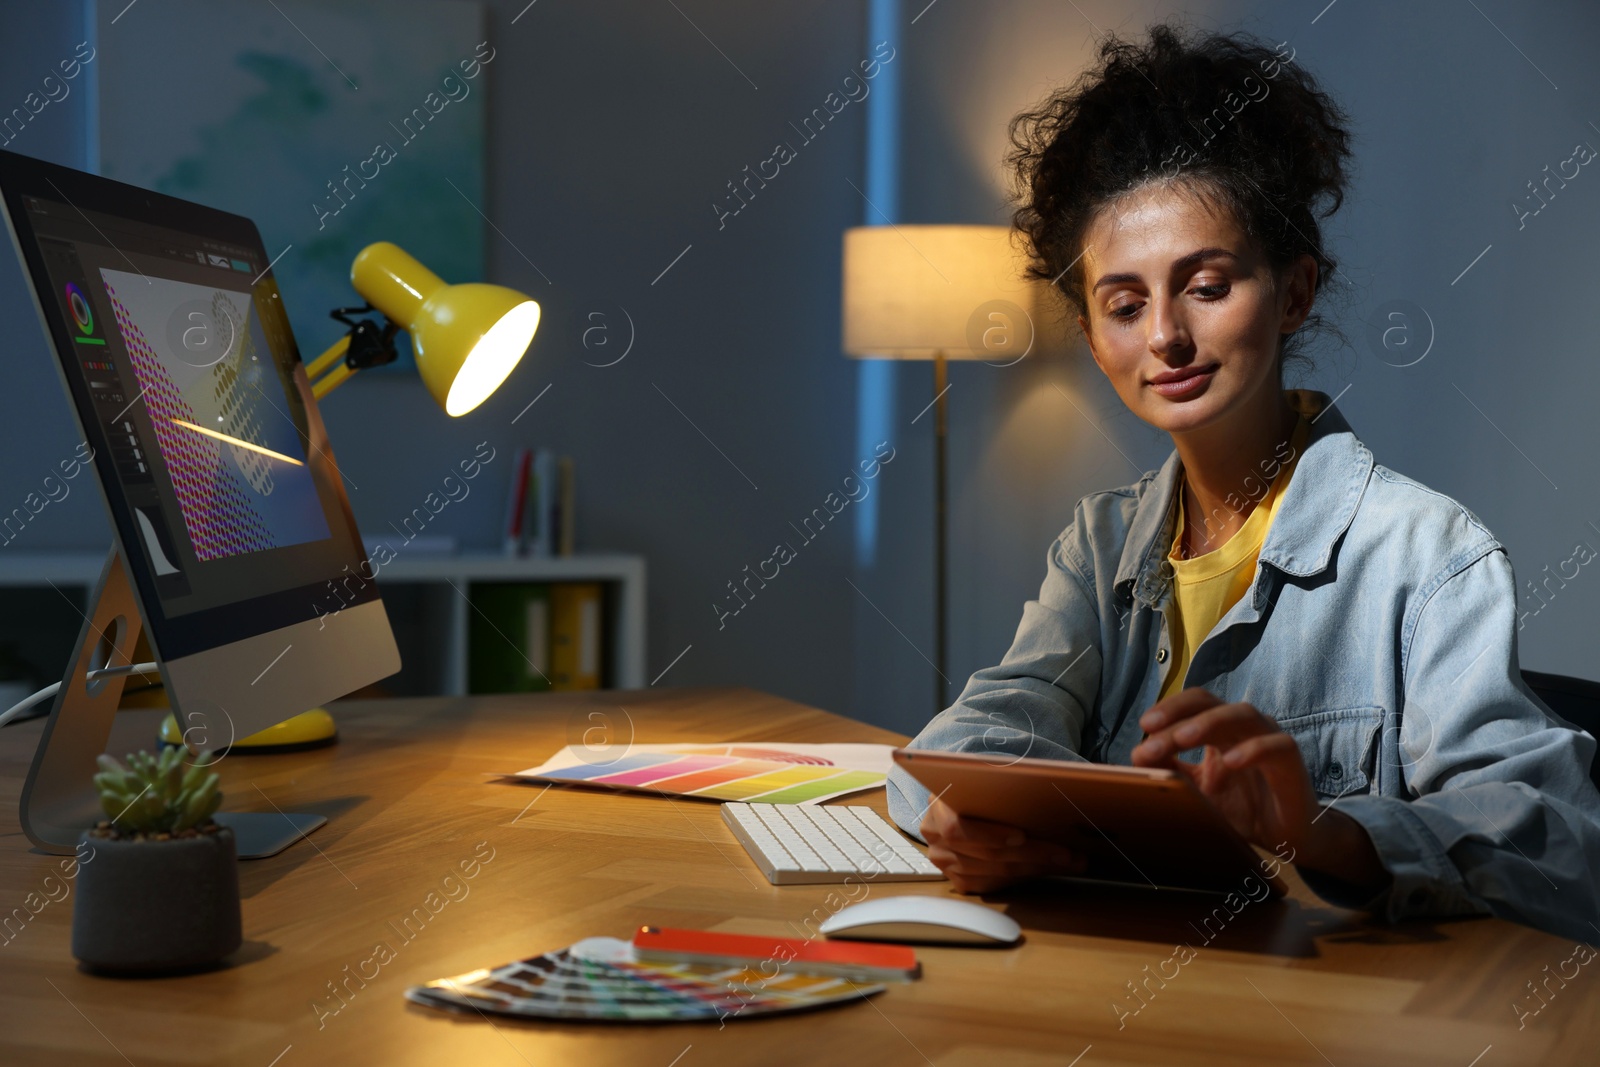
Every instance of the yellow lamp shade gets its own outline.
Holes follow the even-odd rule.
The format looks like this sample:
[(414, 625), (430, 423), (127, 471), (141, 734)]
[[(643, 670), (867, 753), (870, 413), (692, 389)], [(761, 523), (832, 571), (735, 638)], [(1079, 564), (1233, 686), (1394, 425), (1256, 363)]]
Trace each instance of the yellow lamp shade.
[(1007, 227), (976, 225), (899, 225), (855, 227), (845, 231), (843, 245), (842, 349), (849, 356), (875, 358), (1013, 360), (1027, 354), (1046, 318), (1045, 287), (1024, 275), (1027, 259), (1019, 234)]
[(502, 286), (480, 283), (449, 285), (398, 246), (379, 241), (364, 248), (354, 260), (351, 273), (352, 286), (371, 305), (409, 333), (421, 379), (439, 404), (452, 416), (460, 416), (476, 408), (504, 382), (528, 348), (540, 322), (540, 305), (525, 294)]

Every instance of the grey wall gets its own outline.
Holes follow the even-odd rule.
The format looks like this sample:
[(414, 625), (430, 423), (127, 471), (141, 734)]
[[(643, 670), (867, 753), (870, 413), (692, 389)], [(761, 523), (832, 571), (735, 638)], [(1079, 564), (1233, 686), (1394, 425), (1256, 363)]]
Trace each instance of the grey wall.
[[(762, 596), (720, 630), (712, 605), (747, 563), (753, 567), (848, 473), (854, 461), (853, 365), (838, 353), (838, 234), (860, 219), (859, 197), (847, 181), (862, 172), (865, 109), (851, 103), (808, 145), (790, 130), (868, 56), (862, 4), (845, 0), (755, 9), (727, 0), (691, 4), (693, 23), (670, 4), (525, 4), (489, 4), (492, 42), (487, 214), (505, 237), (489, 232), (488, 278), (526, 290), (542, 301), (546, 316), (533, 352), (506, 389), (468, 419), (449, 421), (415, 382), (378, 378), (354, 382), (327, 400), (325, 413), (361, 526), (376, 531), (409, 511), (477, 441), (488, 439), (507, 456), (518, 444), (549, 445), (577, 461), (580, 549), (642, 552), (650, 561), (649, 676), (693, 646), (661, 684), (745, 683), (842, 711), (850, 706), (849, 587), (837, 579), (849, 554), (849, 531), (833, 530), (802, 552)], [(0, 468), (0, 500), (22, 499), (38, 473), (73, 446), (70, 417), (11, 256), (0, 256), (0, 315), (16, 325), (3, 340), (10, 387), (0, 394), (0, 440), (12, 460)], [(71, 11), (38, 5), (7, 13), (0, 37), (0, 98), (20, 101), (45, 63), (83, 38)], [(99, 502), (83, 492), (50, 509), (8, 551), (103, 547), (109, 537)], [(498, 543), (503, 495), (497, 486), (448, 509), (430, 526), (479, 547)], [(741, 214), (720, 224), (710, 205), (727, 194), (725, 183), (769, 156), (780, 139), (795, 142), (799, 153)], [(62, 108), (13, 147), (80, 165), (84, 112)], [(582, 347), (590, 312), (608, 313), (615, 342), (604, 350)], [(621, 364), (599, 368), (624, 346), (623, 307), (637, 326), (636, 344)], [(176, 41), (150, 63), (177, 62), (194, 42)], [(550, 391), (513, 426), (510, 421), (547, 385)]]
[[(723, 230), (710, 206), (747, 163), (753, 166), (868, 53), (868, 0), (753, 6), (718, 0), (682, 5), (712, 42), (668, 4), (536, 5), (490, 3), (493, 43), (489, 185), (489, 278), (533, 292), (547, 313), (531, 362), (472, 419), (448, 421), (414, 382), (369, 379), (341, 390), (324, 405), (360, 522), (374, 529), (410, 509), (475, 442), (548, 444), (577, 458), (582, 548), (641, 551), (650, 560), (650, 676), (690, 648), (660, 684), (743, 684), (911, 731), (931, 708), (930, 420), (913, 420), (932, 395), (927, 364), (896, 365), (888, 433), (897, 455), (878, 480), (881, 529), (873, 563), (857, 563), (848, 511), (720, 630), (712, 605), (747, 563), (752, 567), (840, 482), (857, 458), (857, 366), (838, 355), (838, 234), (863, 220), (865, 108), (852, 104)], [(1333, 394), (1382, 462), (1464, 501), (1504, 540), (1522, 577), (1568, 559), (1578, 538), (1600, 547), (1591, 411), (1600, 379), (1586, 325), (1600, 185), (1590, 166), (1519, 232), (1509, 201), (1581, 139), (1600, 146), (1600, 76), (1583, 51), (1600, 34), (1600, 12), (1572, 1), (1532, 11), (1499, 0), (1471, 6), (1313, 1), (1185, 4), (1194, 23), (1284, 39), (1351, 111), (1358, 137), (1358, 184), (1328, 239), (1348, 279), (1343, 320), (1351, 347), (1324, 347), (1307, 383)], [(1047, 547), (1084, 492), (1124, 483), (1165, 457), (1168, 442), (1126, 413), (1075, 345), (1002, 370), (979, 363), (952, 366), (951, 691), (1006, 650), (1024, 601), (1036, 594)], [(903, 3), (894, 71), (903, 78), (897, 218), (912, 222), (1003, 222), (999, 163), (1006, 119), (1091, 58), (1094, 28), (1133, 32), (1174, 5), (1096, 0), (923, 5)], [(0, 310), (8, 387), (0, 396), (0, 501), (20, 499), (73, 442), (69, 417), (10, 256), (0, 256)], [(1523, 662), (1536, 668), (1590, 674), (1588, 648), (1600, 611), (1600, 580), (1584, 568), (1523, 631)], [(0, 40), (0, 100), (16, 100), (83, 36), (74, 4), (7, 12)], [(1392, 299), (1409, 299), (1430, 314), (1437, 337), (1426, 360), (1402, 370), (1377, 358), (1362, 322)], [(82, 492), (46, 511), (11, 549), (100, 548), (108, 537), (98, 502)], [(81, 165), (84, 92), (45, 113), (12, 148)], [(480, 493), (438, 520), (466, 544), (492, 545), (500, 522), (498, 493)], [(617, 326), (624, 307), (638, 326), (635, 347), (623, 362), (580, 341), (597, 310)], [(548, 384), (550, 391), (513, 427), (510, 420)], [(1450, 282), (1489, 244), (1494, 247), (1454, 286)]]

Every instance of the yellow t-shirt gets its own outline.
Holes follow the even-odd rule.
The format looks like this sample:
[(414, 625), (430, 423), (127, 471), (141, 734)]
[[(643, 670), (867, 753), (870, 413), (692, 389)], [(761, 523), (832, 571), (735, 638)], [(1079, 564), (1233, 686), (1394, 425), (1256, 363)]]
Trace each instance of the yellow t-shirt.
[(1309, 423), (1302, 416), (1291, 435), (1289, 452), (1265, 496), (1261, 497), (1240, 529), (1218, 548), (1187, 560), (1181, 556), (1186, 519), (1183, 506), (1183, 487), (1180, 481), (1178, 496), (1179, 512), (1175, 538), (1167, 556), (1173, 571), (1172, 621), (1169, 627), (1172, 641), (1171, 664), (1161, 694), (1162, 699), (1181, 690), (1193, 653), (1232, 606), (1252, 587), (1259, 553), (1309, 433)]

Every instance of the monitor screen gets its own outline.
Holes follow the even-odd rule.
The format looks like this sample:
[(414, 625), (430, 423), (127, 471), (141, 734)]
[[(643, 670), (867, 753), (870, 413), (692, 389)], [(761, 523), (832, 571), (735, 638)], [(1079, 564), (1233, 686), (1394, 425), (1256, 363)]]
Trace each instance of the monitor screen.
[(66, 171), (79, 185), (75, 192), (50, 168), (12, 156), (5, 160), (7, 206), (84, 429), (161, 656), (170, 659), (316, 616), (364, 599), (347, 579), (330, 600), (334, 582), (370, 571), (300, 360), (267, 256), (249, 220)]

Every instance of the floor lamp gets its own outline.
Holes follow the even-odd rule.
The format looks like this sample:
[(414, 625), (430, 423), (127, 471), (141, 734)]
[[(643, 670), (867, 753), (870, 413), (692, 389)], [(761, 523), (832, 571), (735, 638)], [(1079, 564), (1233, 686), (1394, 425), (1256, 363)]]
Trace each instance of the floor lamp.
[(933, 364), (934, 502), (934, 695), (935, 713), (946, 708), (947, 624), (947, 359), (983, 360), (996, 367), (1010, 366), (1033, 348), (1041, 286), (1023, 276), (1026, 260), (1020, 238), (1008, 227), (969, 225), (893, 225), (850, 228), (843, 236), (842, 348), (851, 357), (931, 360)]

